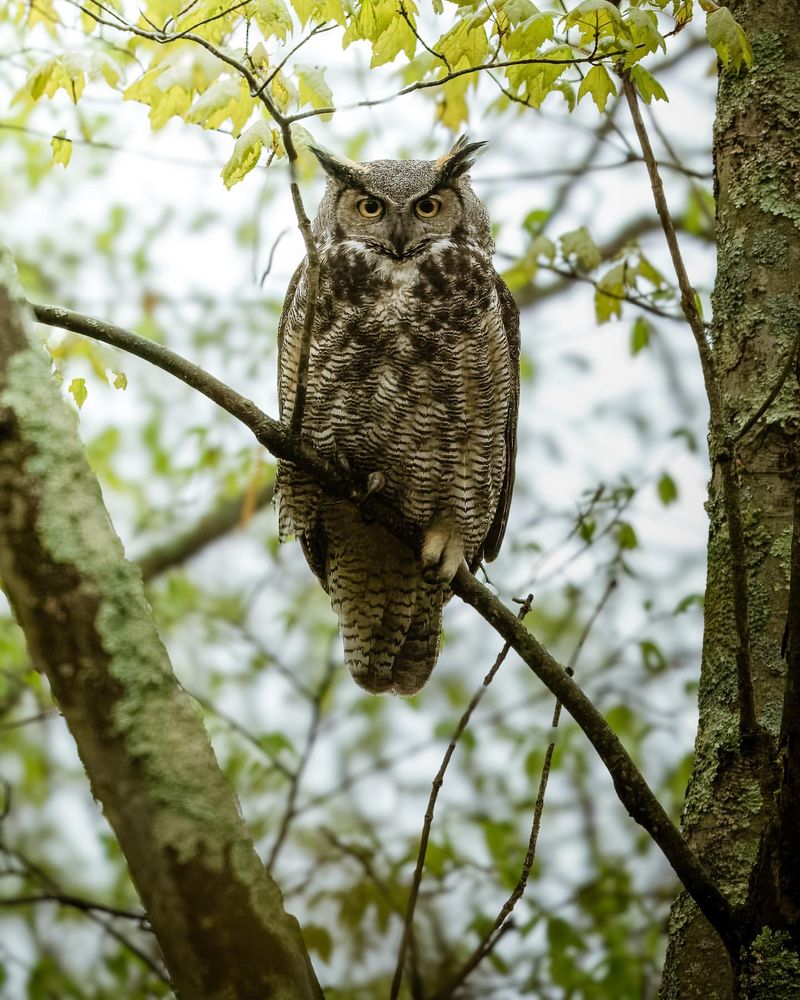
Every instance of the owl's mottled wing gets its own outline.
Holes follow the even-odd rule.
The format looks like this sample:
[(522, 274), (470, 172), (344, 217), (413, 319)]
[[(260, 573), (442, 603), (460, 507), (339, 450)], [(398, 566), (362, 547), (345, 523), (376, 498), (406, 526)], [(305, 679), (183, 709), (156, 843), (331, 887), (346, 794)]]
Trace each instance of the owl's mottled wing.
[[(300, 281), (306, 265), (305, 259), (296, 269), (292, 276), (286, 293), (278, 327), (278, 342), (279, 376), (278, 387), (280, 393), (281, 385), (281, 373), (283, 361), (283, 348), (287, 324), (289, 323), (296, 306), (295, 299)], [(281, 399), (281, 407), (284, 401)]]
[[(298, 315), (302, 317), (305, 295), (298, 291), (305, 268), (305, 260), (296, 269), (289, 283), (278, 327), (278, 366), (279, 376), (278, 380), (279, 398), (282, 414), (285, 406), (282, 389), (282, 374), (284, 365), (291, 362), (284, 356), (284, 346), (287, 328), (291, 322), (297, 322)], [(323, 587), (327, 591), (326, 561), (327, 557), (327, 542), (321, 522), (317, 521), (311, 529), (303, 532), (299, 538), (307, 563), (319, 580)]]
[(498, 554), (504, 537), (514, 484), (519, 396), (519, 373), (520, 339), (519, 311), (511, 293), (498, 274), (495, 284), (499, 299), (502, 319), (508, 341), (511, 377), (509, 408), (505, 431), (506, 459), (503, 483), (495, 515), (483, 544), (483, 556), (488, 561), (494, 560)]

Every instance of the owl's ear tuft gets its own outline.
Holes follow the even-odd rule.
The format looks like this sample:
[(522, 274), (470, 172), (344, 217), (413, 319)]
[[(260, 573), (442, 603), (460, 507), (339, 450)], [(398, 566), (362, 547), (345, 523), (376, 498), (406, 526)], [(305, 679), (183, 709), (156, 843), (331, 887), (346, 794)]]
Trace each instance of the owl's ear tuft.
[(467, 173), (488, 144), (486, 141), (468, 142), (468, 135), (462, 135), (448, 153), (436, 160), (436, 167), (440, 175), (440, 183), (448, 182), (456, 179)]
[(349, 186), (359, 186), (363, 184), (365, 171), (363, 165), (342, 157), (338, 156), (331, 151), (315, 145), (309, 145), (308, 149), (315, 155), (327, 175)]

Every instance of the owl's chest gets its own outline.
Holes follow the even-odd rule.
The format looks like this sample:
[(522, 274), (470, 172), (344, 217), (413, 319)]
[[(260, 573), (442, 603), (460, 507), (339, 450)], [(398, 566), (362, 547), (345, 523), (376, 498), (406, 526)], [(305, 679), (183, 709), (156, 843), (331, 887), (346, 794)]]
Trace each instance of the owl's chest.
[(371, 257), (360, 255), (332, 262), (325, 275), (316, 344), (323, 355), (330, 350), (370, 354), (373, 360), (399, 358), (410, 363), (422, 363), (447, 354), (465, 339), (480, 333), (487, 313), (497, 306), (491, 274), (477, 266), (469, 255), (451, 252), (399, 261), (377, 254)]

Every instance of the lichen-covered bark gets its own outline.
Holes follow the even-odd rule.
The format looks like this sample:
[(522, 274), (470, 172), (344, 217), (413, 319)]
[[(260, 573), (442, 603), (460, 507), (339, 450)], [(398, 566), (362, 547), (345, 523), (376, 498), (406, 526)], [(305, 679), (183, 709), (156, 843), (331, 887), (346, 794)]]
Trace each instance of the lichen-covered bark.
[(117, 836), (161, 948), (177, 995), (184, 1000), (310, 1000), (322, 997), (296, 921), (284, 911), (280, 891), (265, 872), (249, 838), (234, 795), (219, 768), (198, 715), (176, 681), (144, 596), (139, 572), (127, 562), (103, 506), (98, 485), (86, 463), (74, 419), (51, 380), (45, 353), (29, 339), (30, 314), (19, 294), (10, 259), (0, 251), (0, 576), (28, 643), (32, 660), (47, 677), (75, 741), (95, 794)]
[[(661, 991), (663, 1000), (728, 1000), (732, 995), (782, 998), (799, 996), (797, 945), (788, 933), (757, 932), (759, 921), (780, 928), (783, 919), (763, 901), (775, 898), (774, 867), (765, 862), (762, 840), (774, 821), (780, 772), (775, 766), (785, 678), (781, 649), (787, 611), (800, 402), (793, 368), (773, 405), (738, 445), (736, 471), (739, 480), (749, 588), (752, 663), (757, 715), (765, 737), (744, 748), (739, 743), (736, 671), (736, 630), (733, 615), (729, 546), (718, 470), (710, 482), (708, 572), (696, 759), (682, 822), (694, 847), (733, 903), (744, 906), (755, 922), (756, 939), (744, 949), (737, 985), (721, 942), (684, 894), (673, 907), (668, 954)], [(733, 0), (728, 5), (747, 32), (755, 55), (751, 71), (721, 71), (714, 138), (717, 197), (718, 270), (714, 296), (714, 355), (722, 392), (734, 429), (744, 425), (785, 371), (800, 334), (800, 18), (796, 0)]]

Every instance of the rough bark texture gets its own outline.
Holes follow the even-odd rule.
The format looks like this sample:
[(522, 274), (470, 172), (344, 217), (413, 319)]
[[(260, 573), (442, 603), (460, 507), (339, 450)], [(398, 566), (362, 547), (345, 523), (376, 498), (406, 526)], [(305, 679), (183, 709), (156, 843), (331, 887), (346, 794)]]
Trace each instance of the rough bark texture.
[(245, 829), (234, 795), (220, 771), (199, 717), (177, 683), (144, 597), (139, 572), (127, 562), (102, 504), (99, 488), (85, 460), (74, 419), (52, 383), (45, 353), (28, 340), (29, 311), (19, 296), (10, 260), (0, 252), (0, 574), (36, 665), (46, 675), (73, 736), (97, 798), (117, 836), (161, 948), (177, 994), (183, 1000), (310, 1000), (322, 997), (295, 919), (285, 913), (279, 890), (265, 872)]
[(661, 991), (663, 1000), (727, 1000), (735, 996), (781, 1000), (800, 996), (800, 960), (797, 948), (797, 925), (782, 906), (779, 870), (772, 847), (782, 771), (776, 766), (786, 672), (781, 653), (789, 591), (800, 403), (792, 359), (800, 331), (800, 15), (796, 0), (734, 0), (728, 5), (749, 36), (755, 55), (751, 71), (721, 70), (714, 137), (717, 205), (718, 272), (714, 296), (714, 352), (719, 381), (734, 429), (743, 426), (782, 376), (788, 376), (773, 404), (738, 445), (736, 467), (740, 485), (750, 603), (751, 652), (757, 715), (764, 736), (740, 747), (736, 692), (736, 630), (733, 613), (729, 547), (718, 469), (711, 479), (708, 507), (710, 524), (704, 646), (699, 699), (700, 718), (695, 761), (683, 821), (694, 848), (733, 903), (742, 907), (748, 931), (735, 976), (720, 940), (684, 893), (672, 910), (669, 949)]

